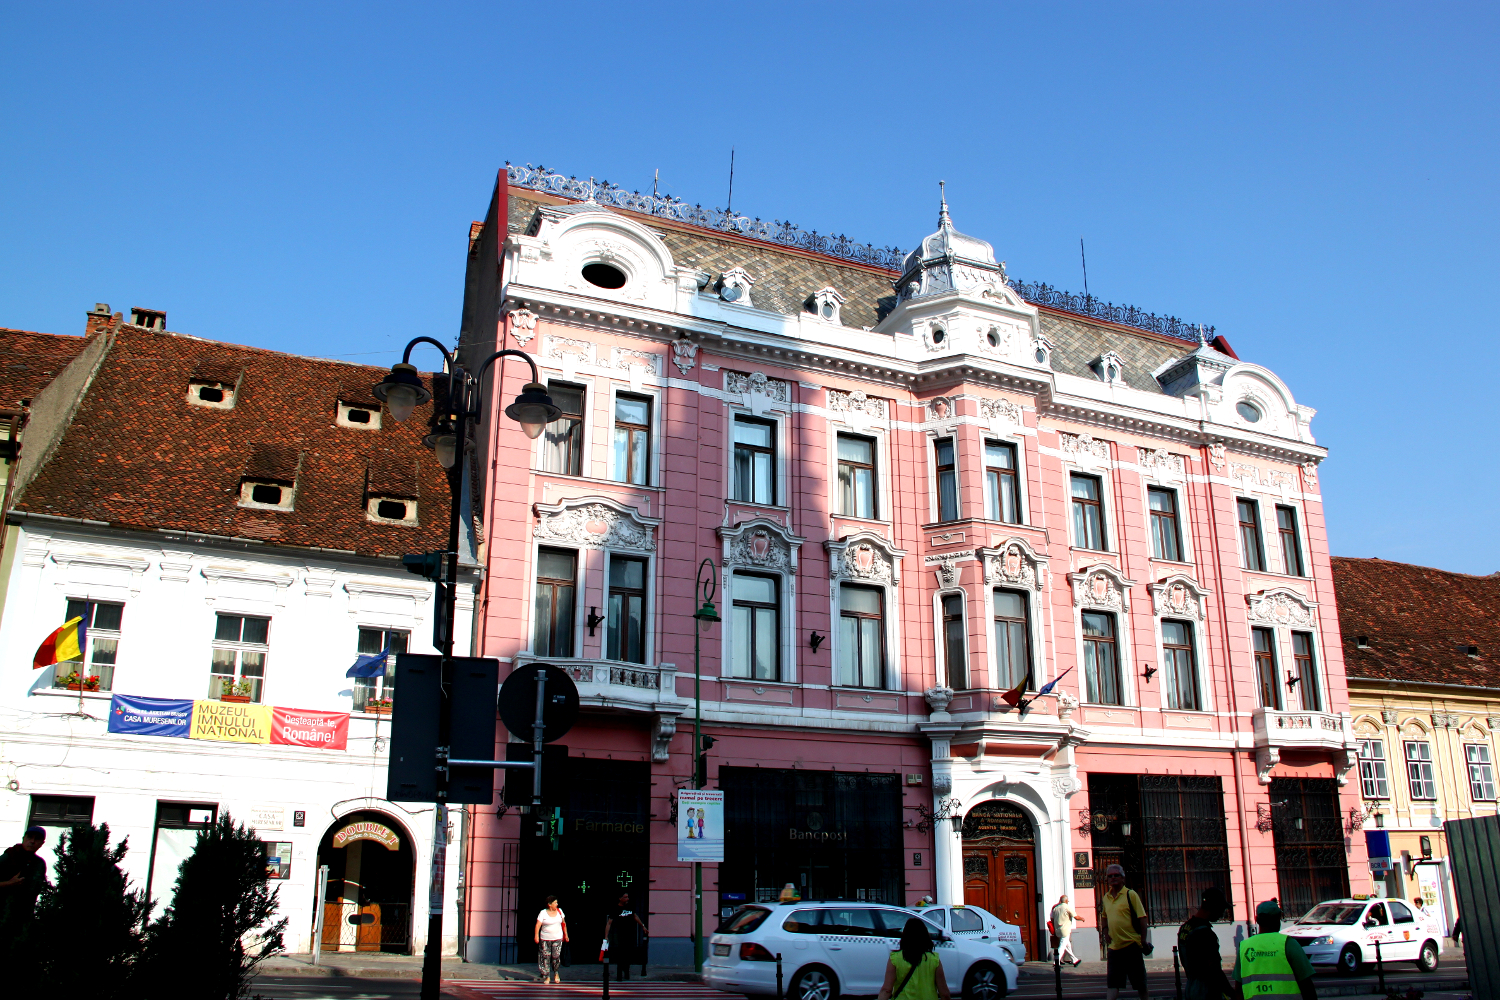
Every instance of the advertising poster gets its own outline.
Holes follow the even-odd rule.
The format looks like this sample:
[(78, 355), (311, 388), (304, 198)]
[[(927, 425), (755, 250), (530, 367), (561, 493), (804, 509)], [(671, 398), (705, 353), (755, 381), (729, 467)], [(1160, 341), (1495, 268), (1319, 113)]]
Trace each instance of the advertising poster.
[(200, 700), (193, 703), (191, 738), (220, 741), (267, 744), (271, 740), (271, 707), (263, 705)]
[(276, 744), (339, 750), (345, 750), (350, 717), (348, 713), (310, 710), (303, 710), (274, 707), (272, 711), (271, 743)]
[(678, 793), (678, 860), (696, 862), (720, 862), (724, 861), (723, 791), (682, 789)]
[(108, 725), (108, 732), (184, 738), (188, 736), (193, 714), (193, 701), (188, 699), (163, 699), (116, 694), (112, 696)]

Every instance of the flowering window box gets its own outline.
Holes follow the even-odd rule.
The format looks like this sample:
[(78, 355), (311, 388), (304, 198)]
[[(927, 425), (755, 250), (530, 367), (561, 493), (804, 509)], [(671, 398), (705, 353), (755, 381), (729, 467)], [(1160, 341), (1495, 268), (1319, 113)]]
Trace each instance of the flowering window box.
[(252, 700), (248, 695), (226, 694), (221, 694), (218, 699), (223, 702), (236, 703), (248, 703)]

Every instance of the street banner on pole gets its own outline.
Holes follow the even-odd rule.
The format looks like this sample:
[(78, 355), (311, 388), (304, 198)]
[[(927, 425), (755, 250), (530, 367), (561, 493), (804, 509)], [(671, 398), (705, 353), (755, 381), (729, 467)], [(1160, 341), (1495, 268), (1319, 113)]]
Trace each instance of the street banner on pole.
[(724, 791), (683, 789), (678, 792), (678, 861), (719, 863), (724, 861), (724, 834), (723, 813)]

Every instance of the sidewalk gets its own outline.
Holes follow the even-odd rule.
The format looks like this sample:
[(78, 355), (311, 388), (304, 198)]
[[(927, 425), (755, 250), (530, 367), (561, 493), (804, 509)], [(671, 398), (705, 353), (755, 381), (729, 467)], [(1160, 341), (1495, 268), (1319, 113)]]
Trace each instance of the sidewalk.
[[(372, 952), (324, 952), (315, 966), (309, 953), (278, 955), (263, 962), (258, 969), (258, 976), (319, 977), (420, 980), (423, 957)], [(464, 962), (450, 955), (442, 960), (443, 980), (534, 981), (539, 977), (535, 965), (492, 965)], [(697, 981), (698, 977), (692, 967), (648, 966), (646, 977), (639, 976), (640, 968), (635, 966), (630, 980), (663, 981)], [(564, 966), (560, 977), (566, 982), (599, 982), (603, 973), (599, 965)]]

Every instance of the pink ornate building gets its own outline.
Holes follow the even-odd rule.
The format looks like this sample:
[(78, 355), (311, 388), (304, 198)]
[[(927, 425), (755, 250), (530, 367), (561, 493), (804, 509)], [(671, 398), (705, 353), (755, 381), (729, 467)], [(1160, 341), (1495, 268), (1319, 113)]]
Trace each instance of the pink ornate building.
[[(651, 918), (653, 962), (691, 962), (692, 866), (676, 862), (675, 791), (692, 783), (695, 574), (706, 556), (720, 566), (719, 624), (699, 636), (709, 786), (726, 790), (727, 861), (704, 872), (709, 927), (720, 910), (797, 885), (805, 898), (970, 901), (1026, 927), (1033, 957), (1043, 948), (1044, 910), (1066, 891), (1084, 916), (1080, 951), (1094, 950), (1094, 871), (1121, 860), (1158, 924), (1181, 921), (1204, 885), (1221, 884), (1245, 920), (1257, 901), (1277, 895), (1292, 909), (1369, 885), (1362, 843), (1345, 832), (1359, 789), (1345, 783), (1354, 755), (1317, 470), (1325, 453), (1309, 431), (1312, 414), (1275, 374), (1179, 323), (1009, 280), (988, 243), (956, 232), (944, 204), (937, 229), (906, 256), (512, 166), (500, 190), (503, 242), (499, 324), (475, 319), (464, 338), (476, 352), (516, 346), (534, 355), (564, 415), (535, 443), (494, 410), (484, 427), (484, 589), (479, 602), (479, 648), (511, 665), (545, 659), (573, 673), (585, 716), (568, 738), (567, 781), (551, 785), (560, 836), (524, 836), (518, 810), (482, 810), (465, 835), (464, 933), (470, 958), (491, 960), (520, 935), (523, 957), (543, 895), (558, 894), (582, 942), (623, 888)], [(512, 398), (527, 372), (504, 367), (498, 399)], [(1032, 701), (1022, 713), (1002, 696), (1022, 684)]]

